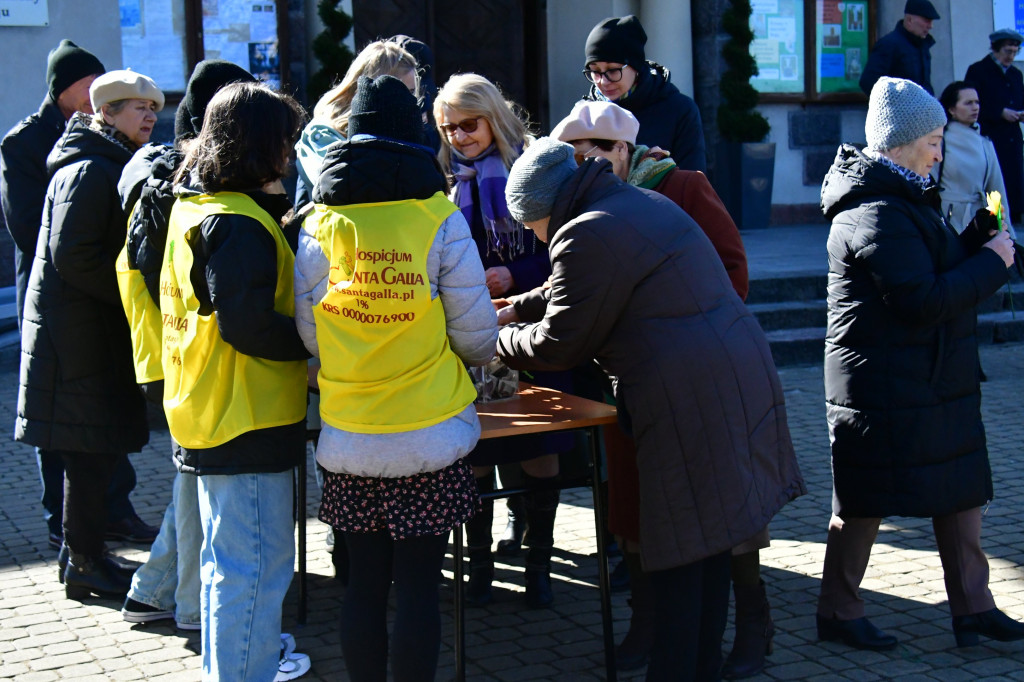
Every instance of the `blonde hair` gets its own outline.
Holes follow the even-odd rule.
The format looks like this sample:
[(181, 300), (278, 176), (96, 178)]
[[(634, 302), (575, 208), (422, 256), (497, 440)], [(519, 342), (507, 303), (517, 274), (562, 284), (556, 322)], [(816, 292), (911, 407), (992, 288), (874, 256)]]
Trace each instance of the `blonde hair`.
[(365, 46), (354, 59), (341, 82), (323, 95), (314, 107), (313, 118), (327, 123), (343, 135), (347, 136), (348, 118), (360, 75), (375, 78), (386, 74), (400, 79), (411, 71), (415, 76), (417, 93), (419, 89), (419, 78), (416, 61), (413, 55), (396, 43), (379, 40)]
[[(510, 168), (521, 153), (520, 145), (527, 147), (531, 139), (528, 133), (528, 120), (526, 112), (514, 102), (505, 99), (497, 86), (482, 76), (472, 73), (453, 75), (439, 91), (434, 101), (433, 110), (435, 120), (441, 122), (444, 107), (455, 109), (470, 115), (484, 118), (490, 126), (497, 149), (506, 168)], [(439, 128), (441, 143), (438, 159), (446, 175), (451, 174), (451, 159), (452, 149), (447, 134)]]

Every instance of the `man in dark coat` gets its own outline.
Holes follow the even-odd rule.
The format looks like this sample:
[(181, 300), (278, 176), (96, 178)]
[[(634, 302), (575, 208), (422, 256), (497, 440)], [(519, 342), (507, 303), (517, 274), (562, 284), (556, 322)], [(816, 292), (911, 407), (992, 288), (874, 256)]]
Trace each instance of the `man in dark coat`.
[(706, 172), (705, 142), (700, 114), (695, 102), (676, 88), (666, 67), (646, 59), (644, 48), (648, 37), (636, 16), (606, 18), (591, 30), (586, 43), (584, 73), (592, 85), (584, 99), (591, 101), (611, 101), (631, 112), (640, 123), (637, 143), (651, 147), (659, 147), (669, 152), (679, 169)]
[(782, 390), (764, 334), (733, 289), (723, 265), (700, 227), (668, 198), (619, 181), (607, 159), (589, 159), (577, 170), (572, 146), (544, 137), (531, 144), (512, 168), (505, 190), (510, 213), (548, 243), (552, 267), (551, 286), (510, 300), (520, 319), (538, 322), (508, 325), (499, 332), (498, 356), (512, 368), (560, 371), (594, 358), (613, 379), (621, 423), (636, 442), (640, 492), (640, 548), (643, 563), (658, 595), (658, 628), (647, 679), (716, 679), (721, 663), (721, 643), (728, 607), (730, 550), (761, 531), (785, 503), (805, 492), (790, 438)]
[(988, 586), (989, 564), (981, 545), (981, 507), (992, 498), (992, 483), (981, 410), (975, 308), (1007, 281), (1014, 248), (1006, 230), (997, 234), (973, 224), (959, 237), (938, 211), (938, 190), (928, 172), (941, 158), (941, 142), (946, 116), (943, 106), (912, 81), (882, 77), (871, 94), (865, 130), (868, 148), (841, 147), (822, 187), (821, 206), (832, 224), (828, 240), (828, 317), (824, 369), (826, 409), (832, 453), (833, 499), (817, 613), (818, 637), (824, 640), (841, 640), (855, 648), (877, 650), (895, 649), (898, 640), (867, 621), (859, 589), (882, 518), (895, 515), (932, 518), (958, 646), (977, 643), (979, 634), (1003, 641), (1024, 638), (1024, 627), (998, 610)]
[(988, 137), (993, 143), (1002, 173), (1009, 206), (1014, 212), (1010, 219), (1016, 224), (1024, 213), (1024, 136), (1019, 122), (1024, 121), (1024, 74), (1013, 64), (1024, 38), (1018, 33), (1010, 29), (1001, 29), (990, 34), (991, 53), (969, 67), (966, 73), (966, 81), (976, 88), (981, 106), (978, 120), (982, 134)]
[(930, 80), (931, 66), (930, 50), (936, 40), (929, 34), (934, 20), (941, 19), (935, 8), (929, 0), (906, 0), (904, 19), (897, 23), (893, 31), (879, 39), (870, 50), (868, 61), (858, 83), (865, 94), (870, 94), (875, 83), (882, 75), (915, 81), (930, 94), (934, 93)]
[[(89, 92), (90, 84), (106, 69), (95, 56), (68, 40), (64, 40), (49, 53), (46, 78), (48, 91), (38, 112), (19, 122), (0, 142), (0, 192), (6, 224), (14, 242), (17, 308), (20, 329), (28, 281), (36, 246), (49, 176), (46, 166), (47, 155), (64, 132), (66, 123), (76, 111), (92, 113)], [(158, 529), (141, 522), (128, 498), (136, 483), (135, 471), (126, 457), (117, 464), (108, 494), (108, 538), (152, 543)], [(38, 452), (44, 512), (49, 531), (49, 545), (59, 550), (62, 539), (61, 517), (63, 506), (63, 466), (59, 457), (42, 448)]]

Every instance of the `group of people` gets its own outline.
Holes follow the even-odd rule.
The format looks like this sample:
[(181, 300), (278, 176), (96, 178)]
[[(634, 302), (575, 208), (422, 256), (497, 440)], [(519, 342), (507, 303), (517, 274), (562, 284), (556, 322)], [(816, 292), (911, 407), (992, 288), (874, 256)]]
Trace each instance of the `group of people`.
[[(764, 333), (743, 302), (749, 285), (741, 235), (705, 177), (703, 135), (695, 105), (671, 84), (667, 70), (645, 58), (646, 33), (635, 16), (600, 21), (588, 36), (583, 64), (591, 88), (546, 138), (533, 134), (527, 113), (482, 75), (458, 73), (436, 91), (427, 79), (429, 49), (403, 36), (366, 45), (342, 81), (319, 100), (307, 125), (302, 107), (232, 64), (211, 59), (196, 66), (176, 115), (174, 146), (147, 144), (165, 97), (153, 80), (129, 70), (109, 72), (81, 48), (63, 43), (51, 56), (50, 94), (40, 115), (61, 132), (49, 152), (46, 196), (37, 214), (38, 241), (18, 241), (28, 268), (16, 439), (58, 454), (65, 470), (60, 578), (69, 598), (119, 598), (128, 622), (167, 620), (202, 633), (204, 680), (290, 680), (311, 668), (281, 625), (281, 605), (293, 571), (291, 470), (305, 454), (307, 393), (319, 396), (316, 459), (323, 492), (319, 515), (346, 550), (347, 587), (340, 616), (340, 640), (350, 680), (433, 680), (442, 636), (437, 580), (451, 531), (467, 530), (470, 604), (493, 601), (493, 506), (479, 495), (495, 488), (494, 467), (534, 488), (513, 508), (498, 552), (515, 553), (525, 543), (525, 600), (532, 608), (552, 605), (551, 561), (558, 492), (548, 485), (571, 441), (525, 437), (482, 446), (469, 367), (500, 360), (544, 385), (571, 392), (599, 367), (596, 394), (616, 403), (620, 424), (606, 435), (611, 529), (623, 550), (633, 597), (630, 630), (616, 651), (620, 667), (648, 666), (648, 680), (744, 678), (762, 670), (775, 633), (758, 559), (773, 515), (805, 490), (789, 434), (783, 393)], [(971, 145), (978, 98), (965, 86), (943, 105), (910, 81), (881, 77), (872, 89), (865, 151), (844, 146), (823, 187), (832, 274), (825, 376), (835, 487), (818, 618), (818, 636), (873, 650), (897, 644), (867, 621), (857, 591), (881, 517), (898, 514), (934, 516), (958, 644), (1024, 637), (1024, 627), (994, 608), (980, 545), (980, 506), (993, 496), (980, 414), (973, 308), (1005, 282), (1014, 251), (1008, 233), (966, 199), (948, 196), (948, 213), (968, 222), (954, 232), (936, 207), (929, 173), (941, 158), (945, 119), (966, 127), (957, 147)], [(148, 441), (145, 397), (162, 406), (170, 430), (176, 474), (171, 499), (148, 561), (140, 567), (121, 565), (103, 549), (111, 484), (119, 464)], [(4, 215), (25, 209), (10, 189), (22, 126), (3, 142)], [(736, 639), (727, 660), (721, 658), (731, 582), (736, 604)], [(289, 199), (283, 184), (293, 150), (300, 169), (296, 199)], [(386, 613), (392, 583), (397, 596), (390, 636)], [(978, 176), (951, 165), (943, 179)]]

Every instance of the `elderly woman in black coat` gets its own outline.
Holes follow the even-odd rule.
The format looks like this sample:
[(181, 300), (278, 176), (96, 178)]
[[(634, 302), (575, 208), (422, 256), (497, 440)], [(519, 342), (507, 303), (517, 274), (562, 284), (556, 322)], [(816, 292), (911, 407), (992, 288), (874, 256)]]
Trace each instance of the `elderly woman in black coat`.
[(828, 422), (832, 444), (833, 504), (817, 613), (818, 637), (824, 640), (840, 640), (856, 648), (878, 650), (895, 648), (898, 640), (869, 623), (858, 591), (882, 516), (932, 517), (958, 646), (978, 643), (979, 634), (1002, 641), (1024, 638), (1024, 627), (997, 610), (988, 585), (988, 563), (980, 544), (981, 506), (992, 498), (992, 483), (981, 416), (975, 306), (1006, 282), (1014, 251), (1006, 230), (994, 234), (981, 216), (960, 236), (940, 216), (938, 190), (928, 173), (940, 159), (945, 112), (940, 104), (912, 81), (882, 77), (872, 90), (866, 124), (867, 150), (843, 145), (822, 187), (822, 208), (832, 223), (829, 239), (828, 321), (824, 372)]
[(538, 321), (533, 324), (512, 324), (499, 331), (498, 356), (512, 367), (535, 370), (565, 370), (592, 358), (613, 378), (621, 423), (636, 442), (640, 492), (640, 553), (658, 599), (655, 640), (647, 680), (718, 679), (729, 592), (730, 550), (761, 531), (784, 504), (805, 491), (789, 434), (782, 391), (764, 334), (738, 297), (715, 250), (698, 225), (668, 198), (621, 182), (606, 159), (588, 159), (577, 170), (572, 146), (542, 137), (528, 148), (512, 168), (505, 192), (510, 213), (548, 243), (552, 270), (549, 287), (514, 298), (498, 319)]

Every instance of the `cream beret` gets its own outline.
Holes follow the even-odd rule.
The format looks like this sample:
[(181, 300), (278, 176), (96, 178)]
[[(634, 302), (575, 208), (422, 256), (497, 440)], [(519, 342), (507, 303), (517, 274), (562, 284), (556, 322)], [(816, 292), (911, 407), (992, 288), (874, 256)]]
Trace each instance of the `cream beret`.
[(165, 99), (164, 95), (153, 80), (146, 76), (130, 70), (114, 70), (97, 77), (90, 86), (90, 98), (94, 113), (99, 111), (102, 106), (119, 100), (130, 99), (141, 99), (154, 101), (156, 105), (156, 111), (160, 111), (164, 105)]
[(632, 113), (611, 102), (597, 101), (580, 101), (575, 104), (570, 114), (555, 126), (550, 136), (564, 142), (586, 139), (593, 139), (617, 141), (621, 140), (635, 145), (639, 127), (639, 123)]

